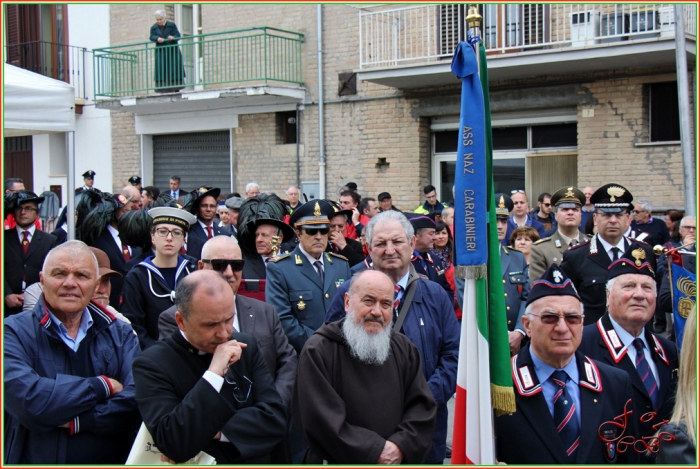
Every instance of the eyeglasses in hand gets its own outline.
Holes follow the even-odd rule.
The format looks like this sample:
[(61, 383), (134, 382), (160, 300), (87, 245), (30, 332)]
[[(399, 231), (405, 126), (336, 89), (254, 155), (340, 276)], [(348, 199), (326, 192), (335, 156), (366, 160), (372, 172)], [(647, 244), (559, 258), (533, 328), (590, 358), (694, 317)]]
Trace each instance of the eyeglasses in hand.
[(240, 403), (246, 402), (250, 394), (252, 387), (252, 381), (248, 377), (240, 375), (233, 367), (229, 367), (228, 371), (224, 376), (226, 383), (234, 385), (233, 394), (236, 401)]

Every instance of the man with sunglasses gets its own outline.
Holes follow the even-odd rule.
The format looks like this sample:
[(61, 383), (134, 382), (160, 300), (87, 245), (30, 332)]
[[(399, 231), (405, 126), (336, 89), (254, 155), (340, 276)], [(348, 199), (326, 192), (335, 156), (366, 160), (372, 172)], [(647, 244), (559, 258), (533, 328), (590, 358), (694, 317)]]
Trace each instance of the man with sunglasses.
[(175, 315), (178, 330), (145, 351), (133, 364), (133, 375), (136, 388), (136, 400), (144, 422), (164, 462), (183, 463), (203, 451), (215, 458), (218, 464), (270, 464), (272, 450), (283, 438), (287, 430), (288, 412), (276, 389), (256, 340), (250, 335), (233, 331), (235, 311), (235, 299), (230, 285), (222, 275), (213, 271), (198, 271), (179, 282), (175, 292), (177, 311)]
[(508, 464), (554, 464), (565, 465), (578, 464), (635, 463), (639, 457), (632, 447), (617, 447), (620, 439), (627, 436), (638, 437), (637, 420), (628, 420), (625, 428), (605, 423), (613, 421), (632, 407), (632, 386), (626, 373), (592, 359), (577, 351), (583, 334), (584, 308), (571, 281), (556, 264), (552, 264), (540, 280), (533, 284), (522, 321), (531, 341), (511, 360), (517, 412), (500, 416), (495, 420), (497, 460)]
[[(605, 286), (608, 275), (608, 267), (624, 253), (632, 241), (624, 235), (629, 225), (629, 209), (633, 200), (632, 194), (620, 184), (603, 184), (590, 198), (597, 210), (593, 215), (598, 232), (590, 239), (571, 248), (564, 253), (561, 268), (572, 281), (577, 290), (586, 309), (585, 325), (593, 324), (605, 314), (606, 295)], [(656, 269), (656, 262), (652, 247), (642, 243), (643, 254), (654, 270)]]
[(537, 203), (538, 207), (533, 210), (532, 214), (536, 220), (543, 224), (546, 233), (556, 229), (557, 222), (553, 213), (552, 212), (552, 208), (553, 204), (551, 200), (552, 199), (552, 195), (546, 192), (539, 195)]
[(544, 225), (537, 220), (534, 216), (529, 213), (529, 204), (525, 191), (520, 189), (511, 191), (511, 199), (513, 203), (513, 209), (507, 223), (507, 229), (504, 240), (500, 243), (505, 246), (508, 245), (512, 232), (516, 228), (520, 226), (530, 226), (538, 231), (541, 238), (545, 238), (545, 230)]
[(6, 209), (13, 214), (16, 224), (15, 228), (11, 230), (6, 230), (4, 240), (4, 313), (5, 317), (22, 311), (24, 296), (23, 292), (29, 286), (39, 281), (39, 275), (48, 252), (58, 243), (55, 236), (37, 229), (35, 223), (38, 217), (38, 205), (45, 200), (32, 192), (23, 190), (12, 193), (5, 201)]
[(311, 200), (295, 210), (290, 219), (290, 224), (295, 227), (300, 242), (293, 251), (267, 263), (266, 302), (275, 307), (289, 341), (295, 349), (299, 353), (307, 340), (323, 323), (327, 311), (339, 285), (351, 277), (350, 269), (346, 258), (332, 252), (325, 252), (328, 245), (330, 222), (335, 213), (334, 207), (325, 200)]

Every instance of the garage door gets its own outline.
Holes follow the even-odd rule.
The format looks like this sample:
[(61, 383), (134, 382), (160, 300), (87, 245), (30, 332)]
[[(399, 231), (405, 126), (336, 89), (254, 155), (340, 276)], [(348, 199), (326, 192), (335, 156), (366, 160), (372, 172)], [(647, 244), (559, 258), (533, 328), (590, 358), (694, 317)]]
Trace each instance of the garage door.
[(202, 186), (211, 186), (221, 188), (223, 193), (229, 192), (231, 185), (230, 140), (229, 131), (160, 135), (154, 135), (153, 140), (154, 174), (154, 185), (162, 190), (167, 190), (169, 186), (169, 180), (172, 175), (177, 175), (181, 177), (181, 187), (186, 191), (190, 191)]

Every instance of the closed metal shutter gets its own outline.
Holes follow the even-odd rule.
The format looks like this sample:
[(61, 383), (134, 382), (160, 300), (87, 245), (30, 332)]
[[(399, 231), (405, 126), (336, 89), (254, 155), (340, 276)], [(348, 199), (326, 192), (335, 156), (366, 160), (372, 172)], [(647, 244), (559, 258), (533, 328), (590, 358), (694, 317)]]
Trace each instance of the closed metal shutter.
[(154, 185), (163, 191), (169, 189), (169, 180), (172, 175), (177, 175), (181, 177), (181, 188), (188, 192), (202, 186), (219, 187), (224, 194), (230, 191), (231, 183), (230, 138), (229, 131), (160, 135), (154, 135), (153, 140), (154, 175)]

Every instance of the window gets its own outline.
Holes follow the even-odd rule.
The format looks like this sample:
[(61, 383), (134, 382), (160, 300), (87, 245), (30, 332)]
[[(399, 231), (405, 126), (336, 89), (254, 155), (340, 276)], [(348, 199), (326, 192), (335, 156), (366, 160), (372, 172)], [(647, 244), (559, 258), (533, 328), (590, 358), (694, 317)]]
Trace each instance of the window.
[(678, 103), (677, 82), (666, 82), (664, 83), (649, 84), (649, 116), (650, 138), (651, 142), (680, 141), (680, 129)]
[(289, 111), (287, 112), (280, 112), (276, 113), (277, 129), (277, 144), (297, 144), (297, 115), (296, 111)]

